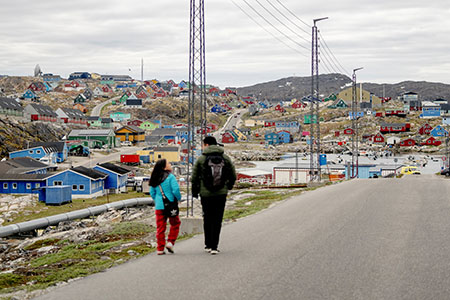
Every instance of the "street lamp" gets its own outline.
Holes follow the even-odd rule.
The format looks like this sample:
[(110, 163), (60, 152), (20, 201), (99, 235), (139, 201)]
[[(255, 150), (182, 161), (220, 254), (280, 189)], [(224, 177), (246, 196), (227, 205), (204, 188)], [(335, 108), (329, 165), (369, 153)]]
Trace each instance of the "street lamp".
[[(350, 177), (354, 178), (358, 176), (359, 164), (359, 160), (358, 156), (359, 152), (358, 145), (358, 126), (357, 117), (358, 105), (356, 93), (356, 72), (363, 69), (363, 67), (353, 69), (352, 82), (353, 80), (352, 97), (352, 117), (351, 115), (352, 123), (352, 176)], [(355, 169), (355, 163), (356, 165), (356, 172)]]

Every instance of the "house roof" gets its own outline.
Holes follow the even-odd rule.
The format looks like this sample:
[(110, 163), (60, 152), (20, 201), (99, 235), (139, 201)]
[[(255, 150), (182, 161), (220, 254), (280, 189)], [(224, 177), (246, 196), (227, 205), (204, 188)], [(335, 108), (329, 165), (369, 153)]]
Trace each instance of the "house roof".
[(9, 109), (19, 111), (23, 111), (23, 108), (15, 99), (3, 97), (0, 97), (0, 107), (4, 109)]
[(74, 119), (86, 119), (85, 115), (78, 109), (68, 108), (61, 108), (61, 109), (69, 118)]
[(101, 164), (98, 164), (98, 166), (99, 166), (106, 169), (111, 171), (115, 173), (117, 173), (121, 175), (124, 175), (131, 172), (130, 170), (124, 168), (111, 163), (105, 163)]
[(57, 115), (49, 106), (32, 103), (28, 105), (31, 106), (39, 115), (43, 115), (57, 117)]
[(170, 147), (155, 147), (154, 150), (156, 152), (177, 152), (179, 151), (179, 147), (172, 147), (168, 146)]
[(179, 131), (185, 131), (188, 129), (184, 128), (155, 128), (150, 135), (152, 136), (156, 136), (173, 135), (177, 135), (175, 134)]
[(249, 170), (237, 171), (237, 173), (248, 176), (259, 176), (272, 175), (272, 173), (267, 171), (259, 170), (251, 169), (253, 170)]
[(109, 118), (101, 118), (101, 123), (113, 123), (113, 119)]
[(108, 175), (102, 172), (90, 168), (82, 167), (84, 166), (81, 166), (69, 169), (75, 172), (86, 176), (92, 179), (97, 179), (106, 178)]
[(402, 127), (406, 125), (406, 123), (381, 123), (380, 126), (385, 127), (389, 127), (393, 126), (395, 127), (400, 126)]
[(114, 131), (111, 129), (87, 129), (85, 130), (72, 130), (69, 134), (68, 136), (70, 137), (77, 136), (111, 136), (109, 135), (115, 136)]
[(46, 169), (48, 165), (29, 157), (20, 157), (0, 162), (0, 173), (7, 174), (21, 174), (35, 170)]
[(139, 127), (132, 125), (126, 125), (122, 127), (115, 131), (117, 132), (125, 128), (133, 132), (140, 133), (145, 133), (145, 130), (144, 130)]
[(131, 95), (126, 101), (126, 105), (142, 105), (142, 99), (131, 99)]
[(47, 178), (55, 174), (0, 174), (0, 180), (11, 180), (18, 181), (43, 181)]
[(42, 146), (47, 153), (52, 152), (63, 152), (65, 144), (65, 142), (32, 142), (31, 144), (30, 142), (30, 147), (38, 147)]

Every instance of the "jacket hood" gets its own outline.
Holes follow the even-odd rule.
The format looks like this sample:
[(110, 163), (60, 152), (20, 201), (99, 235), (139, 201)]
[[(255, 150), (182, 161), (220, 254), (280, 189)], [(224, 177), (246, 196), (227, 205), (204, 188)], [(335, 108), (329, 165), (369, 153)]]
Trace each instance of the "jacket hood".
[(224, 152), (224, 148), (217, 145), (211, 145), (209, 146), (203, 150), (203, 154), (205, 155), (216, 154), (223, 154)]

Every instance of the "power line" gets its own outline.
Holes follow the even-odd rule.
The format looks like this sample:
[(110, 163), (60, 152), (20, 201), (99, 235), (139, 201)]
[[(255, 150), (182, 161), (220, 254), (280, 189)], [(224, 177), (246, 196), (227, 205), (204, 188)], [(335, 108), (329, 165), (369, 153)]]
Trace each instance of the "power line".
[(260, 6), (274, 18), (281, 24), (288, 29), (288, 30), (301, 39), (309, 43), (309, 40), (308, 40), (302, 36), (297, 33), (288, 26), (277, 17), (269, 10), (263, 5), (261, 3), (259, 0), (255, 0)]
[(287, 20), (296, 27), (302, 31), (310, 36), (311, 36), (311, 33), (307, 31), (299, 26), (294, 22), (290, 19), (281, 11), (273, 4), (268, 0), (265, 1), (270, 4), (273, 8)]
[(303, 56), (308, 57), (308, 56), (296, 49), (291, 46), (284, 41), (268, 30), (256, 20), (249, 14), (240, 6), (234, 1), (233, 0), (229, 0), (238, 8), (248, 17), (260, 27), (275, 38), (276, 39), (292, 50), (302, 55)]
[[(340, 73), (340, 70), (336, 71), (334, 62), (330, 59), (327, 56), (325, 51), (321, 51), (319, 54), (321, 55), (319, 56), (325, 60), (323, 60), (324, 64), (326, 60), (327, 63), (331, 68), (334, 72), (335, 73)], [(321, 49), (324, 49), (322, 46)]]
[(276, 0), (279, 4), (293, 16), (298, 20), (308, 27), (309, 28), (311, 28), (311, 25), (308, 24), (302, 20), (297, 16), (283, 4), (280, 0)]
[(251, 5), (245, 0), (243, 0), (247, 5), (247, 6), (251, 9), (267, 23), (281, 34), (288, 39), (294, 43), (302, 48), (303, 48), (308, 51), (310, 50), (287, 35), (281, 31), (262, 15)]
[(335, 56), (327, 44), (325, 40), (321, 34), (320, 30), (319, 33), (320, 37), (323, 42), (325, 46), (325, 48), (327, 48), (331, 55), (340, 67), (343, 71), (344, 69), (344, 73), (350, 77), (351, 77), (349, 72), (346, 70)]

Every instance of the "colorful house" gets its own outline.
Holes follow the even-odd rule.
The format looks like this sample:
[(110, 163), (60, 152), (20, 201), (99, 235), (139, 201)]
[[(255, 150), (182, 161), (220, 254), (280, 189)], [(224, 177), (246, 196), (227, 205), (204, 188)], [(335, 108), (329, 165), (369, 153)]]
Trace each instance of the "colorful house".
[(85, 103), (87, 100), (86, 96), (83, 94), (79, 94), (74, 100), (74, 104), (79, 103)]
[(380, 132), (384, 134), (385, 133), (392, 133), (409, 132), (410, 130), (410, 123), (382, 123), (380, 126)]
[(135, 127), (140, 127), (140, 125), (144, 122), (141, 120), (137, 120), (137, 119), (135, 120), (129, 121), (128, 120), (127, 125), (137, 126)]
[(55, 111), (58, 117), (63, 123), (68, 124), (79, 125), (83, 125), (87, 126), (87, 121), (85, 116), (80, 110), (71, 108), (59, 108)]
[(87, 113), (88, 110), (87, 109), (85, 106), (79, 103), (76, 104), (72, 106), (74, 107), (71, 108), (76, 109), (82, 112), (83, 113)]
[(142, 129), (138, 127), (130, 125), (127, 125), (122, 127), (115, 131), (116, 135), (120, 140), (121, 141), (129, 141), (133, 143), (137, 143), (144, 142), (145, 140), (145, 131)]
[(160, 128), (160, 125), (161, 124), (150, 121), (145, 121), (141, 123), (139, 127), (144, 130), (149, 131), (155, 130), (156, 128)]
[(125, 104), (127, 107), (136, 108), (142, 108), (142, 99), (132, 99), (131, 95), (126, 101)]
[(32, 121), (58, 122), (57, 121), (57, 115), (49, 106), (30, 103), (32, 104), (27, 105), (24, 110), (24, 116), (28, 119)]
[(344, 109), (349, 107), (349, 105), (342, 99), (336, 99), (332, 104), (328, 106), (328, 108), (333, 109)]
[(113, 112), (115, 113), (110, 113), (110, 118), (115, 122), (121, 122), (126, 121), (131, 119), (131, 114), (122, 112)]
[(431, 136), (436, 137), (441, 137), (448, 136), (448, 131), (447, 131), (440, 125), (438, 125), (430, 132)]
[(72, 130), (68, 136), (68, 140), (73, 140), (82, 141), (84, 145), (90, 147), (107, 145), (110, 148), (116, 147), (119, 144), (116, 138), (114, 131), (111, 129), (87, 129), (83, 130)]
[(215, 104), (211, 109), (210, 111), (213, 113), (226, 113), (227, 110), (218, 104)]
[(385, 138), (380, 132), (378, 133), (374, 136), (373, 137), (372, 141), (374, 142), (372, 143), (385, 143)]
[(433, 128), (427, 123), (426, 123), (418, 130), (420, 131), (418, 131), (420, 135), (429, 135), (431, 132)]
[(229, 143), (235, 143), (236, 141), (235, 137), (234, 136), (231, 132), (228, 131), (224, 133), (223, 132), (221, 140), (223, 144), (224, 143), (226, 144)]
[(9, 116), (20, 116), (20, 117), (24, 115), (24, 110), (20, 103), (14, 99), (10, 98), (2, 97), (0, 97), (0, 115)]
[(403, 140), (398, 144), (402, 147), (414, 146), (416, 145), (416, 141), (414, 139), (410, 138)]
[(343, 134), (346, 135), (353, 135), (354, 132), (352, 128), (346, 128), (345, 130), (344, 128)]
[(31, 90), (27, 89), (22, 96), (25, 99), (36, 99), (38, 98), (36, 94)]
[(439, 104), (428, 101), (424, 101), (423, 103), (422, 101), (422, 114), (419, 116), (422, 118), (433, 118), (440, 117), (441, 115), (441, 107)]
[(278, 137), (279, 144), (280, 143), (293, 143), (293, 137), (290, 132), (286, 131), (279, 131), (278, 133), (277, 131)]
[(97, 170), (92, 169), (81, 166), (69, 169), (68, 169), (56, 174), (50, 176), (46, 178), (47, 184), (49, 186), (62, 186), (67, 185), (71, 186), (72, 194), (72, 198), (80, 198), (89, 197), (89, 198), (101, 196), (105, 195), (105, 181), (108, 175), (104, 173)]
[(105, 189), (110, 193), (115, 193), (126, 192), (126, 185), (129, 173), (132, 172), (129, 170), (111, 163), (103, 163), (101, 164), (97, 164), (93, 169), (101, 172), (108, 175), (105, 180)]
[(431, 146), (438, 146), (442, 144), (442, 142), (438, 140), (437, 140), (432, 136), (430, 137), (429, 137), (426, 141), (422, 143), (422, 145)]
[(275, 145), (279, 144), (279, 141), (278, 134), (274, 132), (270, 132), (265, 134), (265, 140), (266, 144), (271, 145)]

